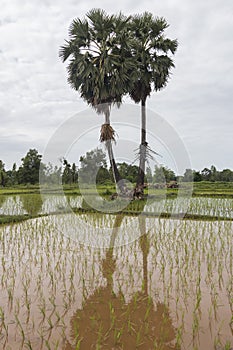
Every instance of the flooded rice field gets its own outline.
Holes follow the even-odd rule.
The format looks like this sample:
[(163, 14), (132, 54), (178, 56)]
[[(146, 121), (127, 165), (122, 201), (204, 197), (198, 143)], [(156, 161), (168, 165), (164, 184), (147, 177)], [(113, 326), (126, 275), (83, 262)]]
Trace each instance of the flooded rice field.
[[(229, 221), (205, 221), (177, 220), (102, 214), (63, 214), (28, 220), (18, 224), (0, 226), (0, 349), (63, 349), (67, 350), (88, 349), (161, 349), (197, 349), (210, 350), (229, 349), (233, 347), (233, 251), (232, 242), (233, 224)], [(19, 210), (27, 210), (16, 195), (14, 202)], [(44, 202), (39, 211), (54, 210), (50, 200), (50, 206)], [(1, 205), (1, 210), (6, 211), (10, 197)], [(98, 248), (101, 237), (101, 233), (106, 236), (103, 240), (103, 248)], [(227, 205), (223, 201), (219, 211), (226, 210)], [(65, 204), (57, 203), (60, 207)]]
[[(5, 195), (0, 197), (0, 215), (21, 215), (25, 214), (36, 215), (56, 212), (71, 208), (82, 208), (83, 202), (82, 197), (78, 195), (69, 195), (65, 196), (59, 195), (43, 195), (43, 199), (39, 194), (23, 194), (21, 195)], [(229, 218), (233, 219), (233, 198), (212, 198), (198, 197), (190, 198), (181, 197), (174, 199), (166, 198), (162, 199), (156, 198), (148, 200), (144, 208), (144, 212), (150, 214), (163, 212), (177, 214), (186, 212), (193, 215), (202, 215), (220, 217)], [(109, 200), (105, 202), (109, 204)], [(135, 205), (135, 210), (137, 209)]]

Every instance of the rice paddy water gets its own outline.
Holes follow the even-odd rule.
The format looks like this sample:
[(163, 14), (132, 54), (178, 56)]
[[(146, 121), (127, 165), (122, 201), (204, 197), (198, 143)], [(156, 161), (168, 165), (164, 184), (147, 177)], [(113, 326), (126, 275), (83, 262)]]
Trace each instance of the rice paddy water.
[[(8, 196), (1, 205), (0, 214), (6, 215), (59, 213), (29, 220), (19, 223), (0, 226), (0, 349), (66, 349), (146, 349), (187, 349), (216, 350), (233, 348), (233, 251), (232, 240), (233, 226), (232, 221), (215, 220), (215, 221), (161, 219), (149, 216), (131, 216), (91, 213), (73, 214), (63, 212), (67, 204), (60, 196), (48, 196), (45, 201), (32, 206), (30, 197)], [(232, 199), (191, 198), (189, 205), (190, 213), (218, 216), (232, 219)], [(168, 212), (172, 210), (182, 211), (183, 201), (167, 200), (162, 204)], [(109, 227), (109, 234), (102, 248), (96, 248), (103, 228)], [(69, 204), (73, 207), (82, 207), (81, 197), (69, 197)], [(155, 211), (156, 202), (147, 206), (146, 212)], [(75, 224), (75, 235), (69, 234)]]

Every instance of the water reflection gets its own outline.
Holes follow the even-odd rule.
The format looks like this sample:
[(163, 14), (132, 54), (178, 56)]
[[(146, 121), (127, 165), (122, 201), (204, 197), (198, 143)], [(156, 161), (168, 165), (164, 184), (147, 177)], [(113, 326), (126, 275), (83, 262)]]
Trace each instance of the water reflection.
[(6, 197), (4, 195), (0, 195), (0, 210), (2, 206), (5, 201)]
[[(93, 337), (94, 346), (101, 343), (104, 349), (135, 349), (137, 343), (139, 349), (171, 349), (176, 341), (183, 349), (228, 349), (233, 346), (232, 339), (232, 222), (215, 221), (217, 222), (182, 220), (177, 227), (174, 221), (148, 217), (145, 221), (134, 216), (116, 217), (112, 215), (98, 215), (83, 214), (82, 218), (94, 225), (93, 230), (89, 229), (93, 242), (97, 239), (95, 224), (102, 230), (109, 226), (109, 237), (105, 249), (95, 249), (91, 246), (86, 246), (57, 231), (54, 223), (55, 215), (26, 221), (19, 224), (0, 227), (0, 312), (4, 312), (0, 320), (0, 349), (16, 349), (29, 347), (35, 350), (39, 350), (47, 348), (61, 350), (79, 349), (78, 341), (87, 336)], [(119, 241), (126, 241), (127, 231), (134, 231), (137, 236), (143, 235), (132, 243), (116, 246)], [(80, 341), (80, 348), (90, 350), (89, 345), (85, 346)], [(70, 214), (58, 215), (62, 223), (63, 217)], [(81, 219), (78, 228), (82, 232)], [(19, 321), (22, 326), (21, 333), (18, 325)], [(83, 238), (89, 232), (84, 231)]]
[(5, 197), (3, 202), (1, 206), (0, 207), (0, 215), (19, 215), (26, 214), (26, 213), (22, 206), (22, 203), (19, 196), (17, 195), (9, 196), (3, 196)]
[[(110, 248), (106, 252), (105, 259), (102, 260), (102, 271), (103, 275), (106, 280), (106, 285), (101, 287), (94, 292), (83, 304), (82, 310), (78, 309), (71, 319), (71, 327), (72, 331), (71, 335), (72, 341), (66, 341), (64, 350), (83, 349), (140, 349), (157, 349), (171, 350), (176, 348), (171, 343), (175, 338), (175, 331), (167, 307), (161, 303), (154, 305), (151, 297), (148, 292), (148, 257), (150, 246), (149, 238), (146, 232), (146, 225), (145, 218), (139, 218), (139, 224), (141, 236), (139, 242), (143, 258), (143, 284), (140, 292), (136, 292), (127, 304), (124, 295), (120, 289), (117, 295), (114, 291), (114, 273), (116, 270), (116, 261), (114, 251), (114, 244), (121, 224), (123, 220), (123, 215), (117, 215), (114, 223), (114, 227), (112, 232)], [(124, 279), (121, 283), (128, 283)]]
[[(0, 215), (18, 215), (27, 214), (31, 215), (68, 212), (71, 208), (76, 209), (78, 208), (87, 209), (88, 206), (80, 195), (72, 195), (66, 194), (65, 196), (54, 194), (43, 195), (43, 202), (40, 194), (24, 194), (20, 195), (0, 195)], [(186, 212), (193, 215), (205, 215), (219, 217), (233, 218), (233, 199), (227, 198), (204, 198), (199, 197), (190, 199), (184, 198), (170, 199), (168, 198), (160, 200), (153, 199), (148, 201), (143, 209), (140, 205), (144, 206), (144, 202), (129, 204), (126, 210), (140, 212), (144, 209), (145, 212), (151, 215), (163, 212), (177, 214)], [(105, 201), (105, 205), (109, 206), (112, 205), (116, 210), (118, 205), (115, 201), (113, 202)], [(103, 211), (105, 212), (106, 207)]]
[(24, 195), (20, 195), (20, 199), (22, 203), (23, 208), (27, 214), (34, 216), (38, 215), (41, 212), (42, 208), (43, 202), (40, 194), (28, 194)]
[(65, 197), (57, 195), (51, 195), (43, 196), (43, 200), (40, 194), (20, 194), (22, 195), (6, 196), (4, 195), (0, 196), (0, 215), (19, 215), (28, 214), (33, 216), (37, 216), (39, 214), (46, 214), (58, 212), (64, 212), (70, 208), (79, 208), (81, 205), (81, 196), (67, 196)]

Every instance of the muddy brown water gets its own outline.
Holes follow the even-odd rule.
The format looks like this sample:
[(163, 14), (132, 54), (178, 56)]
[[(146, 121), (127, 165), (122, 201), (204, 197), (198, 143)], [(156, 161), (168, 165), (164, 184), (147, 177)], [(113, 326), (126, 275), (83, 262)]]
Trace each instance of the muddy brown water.
[[(176, 226), (172, 220), (127, 218), (118, 217), (116, 226), (116, 219), (110, 215), (104, 215), (102, 225), (111, 222), (111, 248), (99, 249), (86, 246), (55, 230), (53, 218), (42, 218), (0, 228), (0, 349), (66, 349), (146, 349), (198, 349), (209, 350), (222, 349), (226, 346), (233, 347), (232, 334), (232, 299), (233, 295), (232, 282), (232, 237), (233, 227), (231, 222), (220, 222), (182, 221)], [(123, 234), (117, 227), (125, 227), (127, 221), (128, 229), (138, 230), (138, 239), (122, 246), (115, 246), (119, 234)], [(85, 220), (96, 223), (95, 215), (91, 218), (87, 215), (80, 216), (80, 220)], [(102, 226), (99, 217), (98, 225)]]

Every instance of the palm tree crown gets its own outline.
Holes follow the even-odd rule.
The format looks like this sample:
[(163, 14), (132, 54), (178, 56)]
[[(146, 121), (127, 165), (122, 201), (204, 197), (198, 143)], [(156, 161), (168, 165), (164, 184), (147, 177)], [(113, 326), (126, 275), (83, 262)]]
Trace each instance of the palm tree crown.
[(122, 15), (107, 15), (103, 10), (97, 9), (93, 9), (87, 15), (87, 19), (82, 20), (78, 19), (73, 20), (69, 30), (70, 40), (66, 41), (66, 45), (62, 46), (59, 54), (63, 61), (71, 57), (68, 67), (68, 81), (72, 87), (80, 92), (82, 98), (99, 112), (102, 113), (100, 104), (107, 104), (120, 103), (123, 95), (127, 93), (128, 85), (131, 81), (130, 76), (133, 69), (132, 58), (127, 55), (127, 38), (128, 34), (127, 27), (130, 18)]
[(145, 101), (153, 89), (156, 91), (160, 90), (166, 86), (170, 73), (171, 68), (175, 66), (172, 60), (168, 55), (169, 53), (174, 54), (178, 45), (177, 40), (172, 40), (164, 37), (164, 31), (168, 26), (166, 19), (157, 17), (155, 19), (152, 14), (146, 12), (142, 15), (137, 15), (132, 18), (131, 23), (131, 31), (133, 35), (132, 44), (132, 53), (137, 64), (137, 78), (130, 93), (131, 98), (137, 103)]

